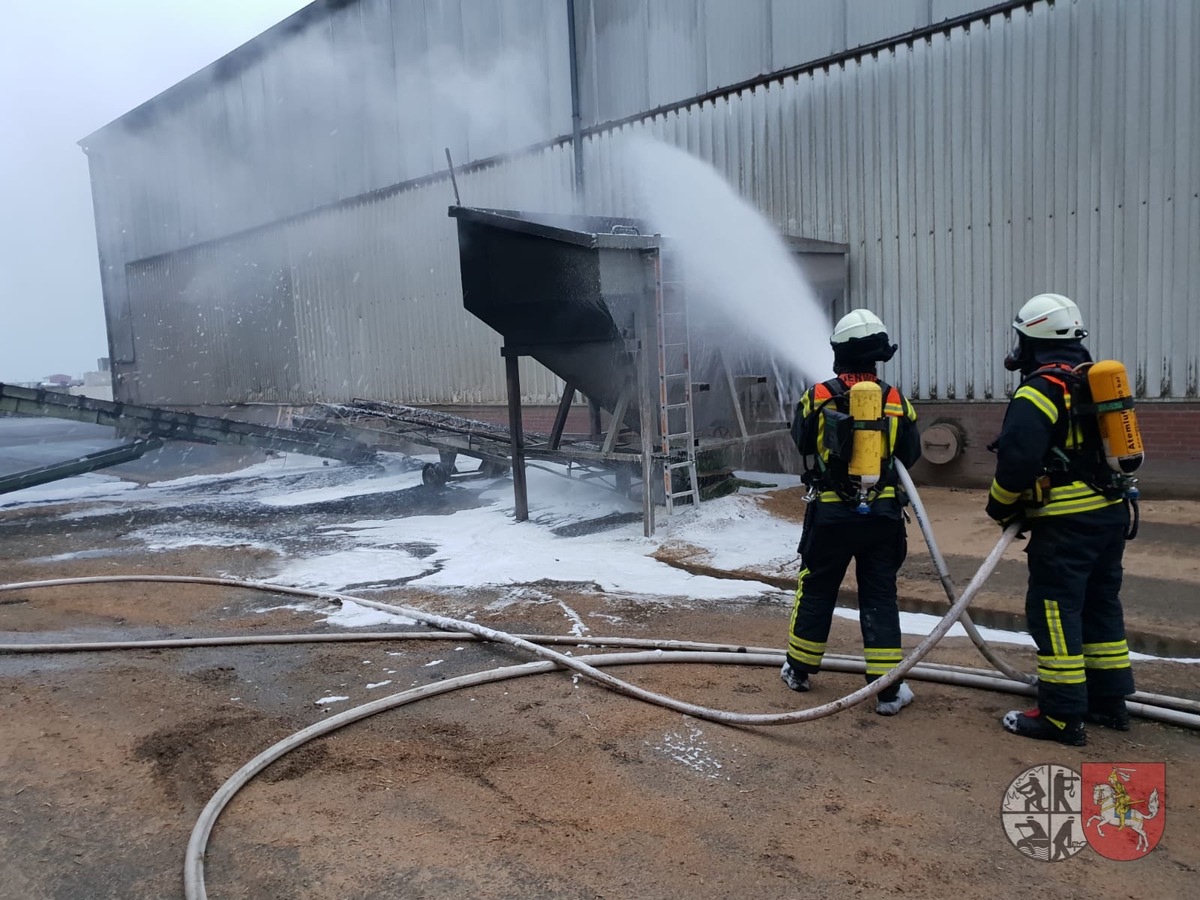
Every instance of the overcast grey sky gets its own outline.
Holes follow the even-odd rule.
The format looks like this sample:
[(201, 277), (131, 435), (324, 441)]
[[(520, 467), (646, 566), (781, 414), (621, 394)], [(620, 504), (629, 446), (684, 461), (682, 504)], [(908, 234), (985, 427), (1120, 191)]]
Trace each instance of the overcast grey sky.
[(307, 4), (308, 0), (0, 0), (0, 375), (0, 382), (28, 382), (56, 373), (78, 375), (93, 369), (107, 351), (87, 160), (75, 142), (221, 56)]

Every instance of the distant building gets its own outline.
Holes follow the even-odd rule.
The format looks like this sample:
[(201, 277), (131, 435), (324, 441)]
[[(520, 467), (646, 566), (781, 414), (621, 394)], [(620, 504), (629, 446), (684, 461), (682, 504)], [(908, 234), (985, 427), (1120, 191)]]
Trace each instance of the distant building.
[[(105, 368), (100, 371), (92, 371), (84, 373), (81, 384), (70, 389), (72, 395), (89, 397), (94, 399), (113, 400), (111, 373)], [(107, 363), (107, 359), (101, 359), (98, 363), (103, 364)]]

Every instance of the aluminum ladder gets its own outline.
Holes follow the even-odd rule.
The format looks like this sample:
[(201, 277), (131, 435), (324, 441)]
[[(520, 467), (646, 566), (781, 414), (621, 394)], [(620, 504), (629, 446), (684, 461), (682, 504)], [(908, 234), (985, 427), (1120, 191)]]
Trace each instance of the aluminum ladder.
[[(655, 255), (655, 310), (657, 326), (660, 455), (662, 459), (665, 503), (668, 515), (672, 514), (676, 501), (682, 498), (690, 498), (694, 507), (700, 504), (697, 470), (692, 398), (693, 390), (690, 361), (686, 295), (683, 281), (676, 276), (672, 262), (664, 260), (661, 252)], [(685, 473), (684, 489), (675, 490), (676, 473)]]

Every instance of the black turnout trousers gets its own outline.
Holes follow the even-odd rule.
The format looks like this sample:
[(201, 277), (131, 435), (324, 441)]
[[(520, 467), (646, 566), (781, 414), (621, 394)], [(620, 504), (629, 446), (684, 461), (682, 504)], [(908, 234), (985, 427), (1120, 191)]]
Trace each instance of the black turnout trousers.
[(904, 522), (898, 517), (875, 515), (821, 522), (818, 514), (808, 528), (801, 543), (802, 569), (799, 577), (792, 620), (788, 659), (796, 670), (809, 673), (819, 671), (840, 586), (851, 561), (855, 561), (861, 629), (867, 666), (867, 680), (871, 681), (885, 673), (902, 659), (901, 638), (897, 600), (896, 576), (907, 554), (907, 539)]
[(1038, 706), (1047, 715), (1072, 718), (1086, 713), (1090, 700), (1093, 706), (1134, 692), (1134, 681), (1128, 655), (1120, 594), (1123, 571), (1122, 562), (1127, 524), (1094, 520), (1101, 517), (1084, 514), (1034, 520), (1029, 527), (1030, 539), (1026, 549), (1029, 575), (1026, 603), (1027, 622), (1038, 651)]

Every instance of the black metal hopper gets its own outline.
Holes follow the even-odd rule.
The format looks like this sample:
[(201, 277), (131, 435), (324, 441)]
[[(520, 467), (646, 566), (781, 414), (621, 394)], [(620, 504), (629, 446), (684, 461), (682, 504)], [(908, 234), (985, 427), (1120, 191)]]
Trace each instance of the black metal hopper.
[[(507, 352), (531, 356), (607, 411), (615, 412), (622, 396), (627, 400), (621, 420), (636, 431), (639, 427), (638, 400), (646, 394), (634, 389), (637, 377), (636, 340), (648, 337), (637, 332), (636, 311), (652, 315), (656, 278), (653, 259), (664, 252), (664, 240), (636, 219), (547, 214), (455, 206), (449, 212), (457, 221), (465, 308), (503, 336)], [(724, 324), (696, 320), (692, 321), (691, 371), (696, 383), (715, 386), (696, 407), (696, 430), (701, 436), (753, 430), (732, 407), (737, 401), (723, 385), (746, 380), (750, 375), (771, 373), (777, 389), (786, 393), (798, 375), (780, 371), (769, 358), (738, 360), (736, 373), (716, 354), (725, 342)], [(846, 302), (848, 245), (785, 235), (783, 239), (798, 262), (815, 294), (832, 315)], [(763, 427), (780, 427), (778, 422), (762, 422)], [(671, 266), (669, 247), (664, 265)]]
[(635, 310), (645, 308), (647, 293), (654, 291), (654, 274), (646, 254), (659, 248), (659, 237), (642, 233), (643, 225), (632, 219), (523, 213), (515, 211), (452, 207), (449, 214), (457, 220), (464, 307), (503, 336), (507, 353), (530, 356), (606, 410), (615, 410), (622, 395), (630, 399), (622, 420), (637, 428), (636, 359), (630, 351), (636, 338)]
[[(678, 259), (669, 242), (635, 219), (535, 213), (453, 206), (449, 213), (457, 222), (464, 307), (503, 336), (517, 519), (526, 518), (518, 359), (529, 355), (566, 382), (548, 448), (557, 450), (575, 390), (611, 415), (601, 448), (586, 455), (612, 465), (640, 464), (646, 534), (653, 533), (653, 491), (666, 502), (669, 514), (676, 497), (699, 503), (697, 459), (700, 452), (724, 454), (726, 467), (759, 437), (787, 440), (788, 408), (798, 378), (757, 345), (738, 346), (720, 318), (692, 318)], [(841, 244), (784, 237), (819, 299), (831, 310), (845, 299), (847, 246)], [(637, 433), (639, 448), (618, 445), (622, 425)], [(660, 488), (650, 488), (654, 471), (663, 476)], [(593, 435), (601, 428), (598, 413), (593, 420)]]

